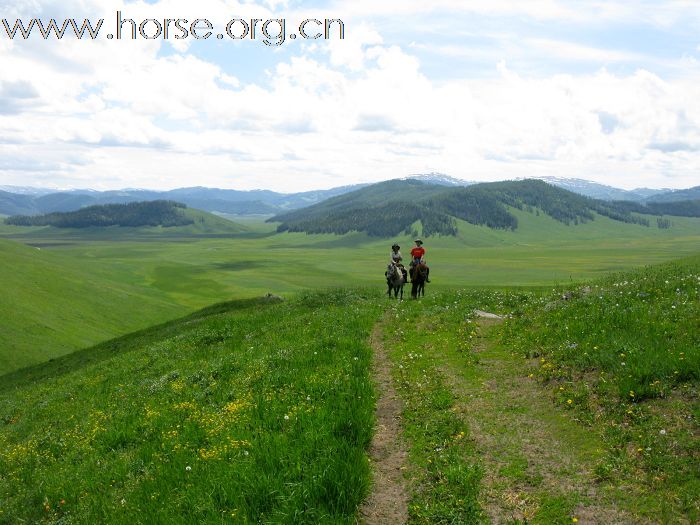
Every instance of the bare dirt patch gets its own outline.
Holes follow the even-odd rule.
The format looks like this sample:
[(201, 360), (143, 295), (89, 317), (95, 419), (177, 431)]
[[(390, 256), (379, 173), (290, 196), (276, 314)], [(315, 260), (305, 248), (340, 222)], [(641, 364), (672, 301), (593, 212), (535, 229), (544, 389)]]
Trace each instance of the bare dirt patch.
[(372, 492), (361, 507), (359, 515), (362, 523), (369, 525), (400, 525), (406, 523), (408, 516), (408, 507), (409, 495), (403, 473), (406, 464), (407, 452), (401, 437), (401, 416), (403, 404), (393, 385), (391, 374), (391, 364), (382, 340), (382, 323), (375, 326), (370, 338), (370, 343), (374, 351), (373, 368), (374, 379), (379, 396), (376, 408), (376, 429), (370, 448), (370, 455), (374, 475)]

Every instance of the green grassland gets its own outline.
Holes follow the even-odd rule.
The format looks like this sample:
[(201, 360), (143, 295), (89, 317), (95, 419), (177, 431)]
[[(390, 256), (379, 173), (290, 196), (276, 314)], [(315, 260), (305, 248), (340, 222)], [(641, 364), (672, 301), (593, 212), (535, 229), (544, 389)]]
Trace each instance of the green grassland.
[[(398, 392), (404, 400), (403, 438), (408, 444), (409, 523), (481, 523), (496, 515), (509, 522), (568, 523), (585, 516), (628, 522), (695, 523), (699, 517), (700, 485), (698, 455), (700, 364), (699, 320), (700, 256), (690, 258), (552, 290), (470, 288), (434, 291), (421, 301), (394, 302), (375, 288), (301, 293), (286, 302), (258, 299), (223, 303), (183, 318), (7, 375), (0, 384), (0, 523), (189, 523), (353, 523), (373, 480), (366, 457), (374, 421), (375, 391), (371, 383), (369, 333), (380, 325)], [(490, 326), (475, 318), (474, 308), (503, 314), (507, 320)]]
[[(191, 266), (181, 265), (180, 274), (188, 276), (183, 280), (177, 272), (173, 273), (163, 261), (169, 254), (163, 248), (210, 235), (228, 235), (248, 231), (245, 227), (218, 217), (188, 208), (184, 213), (195, 221), (192, 225), (174, 228), (151, 227), (145, 228), (90, 228), (66, 231), (50, 227), (28, 228), (1, 226), (3, 233), (20, 231), (25, 237), (21, 243), (0, 239), (0, 283), (4, 297), (0, 305), (0, 374), (50, 359), (119, 335), (140, 329), (183, 315), (207, 304), (230, 296), (202, 288), (196, 278), (187, 274)], [(161, 243), (160, 247), (150, 245), (153, 238)], [(162, 281), (171, 282), (171, 286), (157, 286)], [(194, 291), (190, 293), (172, 293), (183, 289)], [(152, 265), (140, 266), (145, 259)]]
[(0, 288), (4, 292), (0, 306), (0, 373), (41, 362), (112, 337), (152, 325), (185, 313), (187, 309), (180, 305), (172, 303), (166, 295), (137, 283), (117, 267), (111, 269), (81, 264), (75, 258), (56, 251), (43, 250), (0, 239)]
[[(293, 294), (311, 288), (364, 285), (383, 287), (383, 273), (392, 239), (379, 239), (362, 233), (315, 235), (275, 232), (275, 226), (254, 219), (237, 222), (187, 208), (195, 223), (184, 227), (62, 229), (49, 227), (19, 227), (0, 225), (0, 236), (15, 242), (3, 242), (1, 279), (7, 300), (0, 307), (4, 319), (0, 352), (0, 373), (45, 360), (112, 337), (184, 314), (218, 301), (259, 296), (266, 293)], [(598, 215), (592, 222), (569, 227), (542, 213), (511, 210), (520, 222), (516, 232), (491, 229), (460, 222), (458, 236), (426, 238), (433, 289), (445, 290), (463, 286), (538, 286), (581, 281), (611, 271), (655, 263), (696, 252), (700, 243), (700, 219), (673, 217), (670, 230), (622, 223)], [(410, 236), (398, 238), (406, 255), (412, 244)], [(19, 242), (42, 250), (23, 250)]]

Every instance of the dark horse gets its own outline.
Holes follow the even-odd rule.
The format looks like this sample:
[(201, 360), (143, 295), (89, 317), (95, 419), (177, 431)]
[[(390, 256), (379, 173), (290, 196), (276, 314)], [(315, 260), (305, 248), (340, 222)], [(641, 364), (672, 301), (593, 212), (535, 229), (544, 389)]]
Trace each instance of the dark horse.
[(411, 273), (412, 286), (411, 293), (412, 298), (416, 298), (420, 295), (425, 296), (425, 283), (427, 279), (428, 273), (428, 269), (427, 265), (423, 263), (418, 263), (413, 269)]
[(386, 275), (388, 288), (387, 291), (387, 295), (391, 296), (391, 292), (394, 291), (394, 297), (398, 297), (403, 298), (404, 275), (398, 267), (392, 264), (387, 270)]

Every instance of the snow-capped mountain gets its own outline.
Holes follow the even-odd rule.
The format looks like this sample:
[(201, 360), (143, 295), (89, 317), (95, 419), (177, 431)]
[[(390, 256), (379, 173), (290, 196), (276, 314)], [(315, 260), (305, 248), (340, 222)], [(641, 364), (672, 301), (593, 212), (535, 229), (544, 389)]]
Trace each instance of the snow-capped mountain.
[(437, 172), (431, 172), (426, 174), (416, 174), (401, 178), (401, 180), (405, 180), (409, 179), (413, 180), (417, 180), (428, 183), (449, 186), (468, 186), (478, 183), (474, 181), (467, 181), (455, 178), (445, 174)]

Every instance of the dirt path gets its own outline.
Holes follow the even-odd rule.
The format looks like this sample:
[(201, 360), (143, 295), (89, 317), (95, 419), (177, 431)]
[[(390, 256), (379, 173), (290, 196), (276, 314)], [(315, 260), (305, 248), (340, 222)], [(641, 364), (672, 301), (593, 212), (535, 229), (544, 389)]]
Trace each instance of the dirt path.
[(548, 518), (568, 513), (581, 524), (615, 524), (640, 523), (620, 510), (599, 490), (593, 476), (593, 469), (604, 447), (597, 437), (553, 408), (551, 401), (538, 385), (524, 373), (522, 358), (498, 347), (489, 340), (489, 330), (501, 320), (483, 315), (478, 321), (480, 335), (475, 351), (480, 363), (466, 366), (459, 356), (450, 357), (436, 352), (441, 369), (459, 400), (457, 409), (468, 424), (485, 472), (481, 502), (492, 524), (530, 521), (547, 522)]
[(370, 343), (374, 351), (373, 370), (374, 378), (379, 395), (376, 408), (376, 430), (370, 449), (371, 462), (374, 474), (372, 492), (360, 510), (360, 518), (366, 525), (400, 525), (406, 523), (408, 516), (408, 503), (409, 497), (403, 473), (407, 456), (407, 452), (401, 438), (401, 427), (400, 418), (402, 410), (402, 401), (393, 386), (391, 374), (391, 364), (382, 340), (383, 323), (378, 323), (370, 336)]

